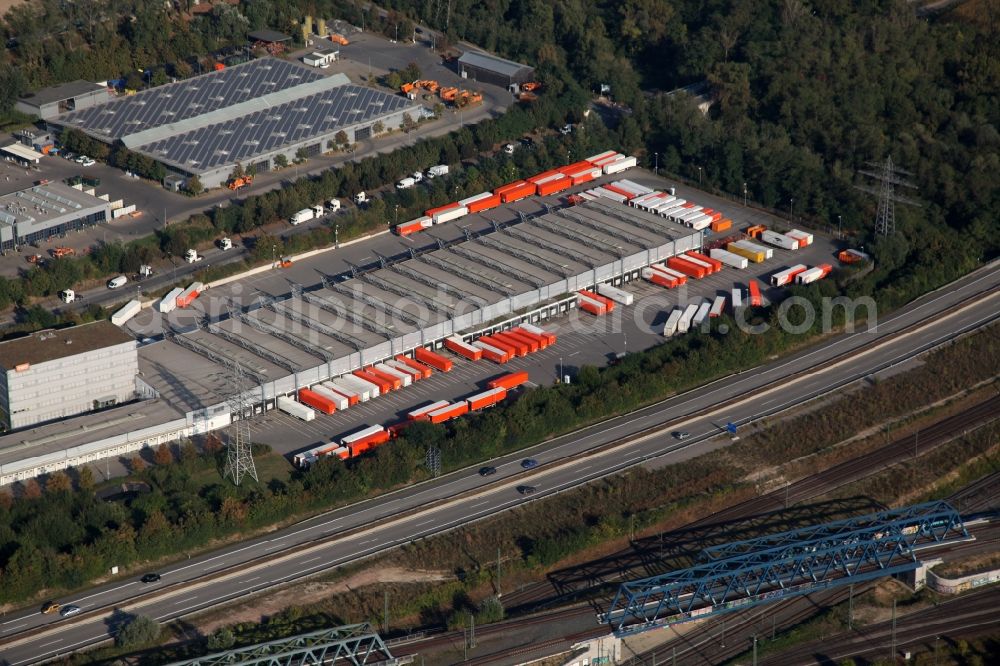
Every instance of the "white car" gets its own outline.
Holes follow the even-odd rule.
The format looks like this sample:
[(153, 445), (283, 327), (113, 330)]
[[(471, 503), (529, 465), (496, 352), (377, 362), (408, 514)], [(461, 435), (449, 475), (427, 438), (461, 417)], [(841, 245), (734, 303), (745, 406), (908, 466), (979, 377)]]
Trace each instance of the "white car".
[(90, 159), (88, 156), (84, 155), (78, 155), (74, 160), (75, 163), (81, 164), (85, 161)]
[(89, 167), (94, 165), (96, 164), (95, 160), (91, 159), (92, 158), (88, 158), (83, 161), (80, 164), (85, 167)]
[(514, 153), (515, 147), (513, 144), (509, 143), (504, 146), (504, 153), (508, 155), (512, 155)]

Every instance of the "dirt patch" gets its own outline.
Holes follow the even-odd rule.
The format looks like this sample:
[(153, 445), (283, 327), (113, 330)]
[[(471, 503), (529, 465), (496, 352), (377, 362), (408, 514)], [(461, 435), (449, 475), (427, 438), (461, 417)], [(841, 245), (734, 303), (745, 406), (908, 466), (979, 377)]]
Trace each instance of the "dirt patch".
[(0, 16), (5, 15), (9, 9), (16, 5), (22, 4), (27, 0), (0, 0)]
[(192, 622), (201, 635), (208, 635), (221, 627), (244, 622), (258, 622), (291, 606), (302, 606), (320, 602), (332, 595), (356, 590), (372, 585), (384, 583), (419, 583), (451, 580), (455, 577), (450, 572), (416, 570), (399, 567), (381, 567), (376, 570), (367, 568), (340, 580), (332, 582), (307, 582), (291, 586), (277, 591), (254, 597), (243, 603), (226, 608), (223, 614), (208, 614)]

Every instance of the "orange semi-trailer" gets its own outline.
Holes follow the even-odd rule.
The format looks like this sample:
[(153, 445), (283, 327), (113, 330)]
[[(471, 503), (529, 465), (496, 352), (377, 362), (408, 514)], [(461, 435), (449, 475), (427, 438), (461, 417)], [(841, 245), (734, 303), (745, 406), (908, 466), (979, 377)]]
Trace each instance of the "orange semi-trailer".
[(482, 357), (482, 350), (466, 342), (457, 336), (445, 339), (444, 344), (447, 349), (452, 352), (473, 361), (479, 361)]
[(513, 348), (517, 357), (524, 357), (530, 353), (530, 346), (526, 343), (518, 340), (506, 333), (498, 332), (491, 335), (490, 337), (499, 342)]
[(543, 335), (539, 335), (526, 330), (522, 327), (517, 327), (511, 331), (524, 338), (533, 340), (537, 344), (539, 349), (545, 349), (549, 344), (548, 339)]
[(553, 333), (544, 330), (538, 327), (528, 323), (523, 323), (519, 328), (531, 333), (545, 337), (549, 345), (555, 344), (557, 340), (557, 336)]
[(441, 423), (465, 414), (469, 412), (469, 406), (467, 402), (463, 401), (431, 412), (426, 416), (431, 423)]
[(353, 375), (370, 383), (378, 387), (380, 396), (393, 390), (393, 385), (392, 383), (377, 376), (372, 373), (362, 370), (352, 371)]
[(528, 348), (529, 353), (534, 353), (538, 351), (542, 348), (542, 345), (538, 339), (513, 329), (504, 332), (505, 335), (528, 345), (529, 349)]
[(527, 371), (520, 371), (503, 375), (489, 381), (487, 385), (490, 388), (503, 388), (507, 390), (511, 390), (520, 386), (528, 381), (529, 377)]
[(394, 360), (406, 365), (416, 371), (419, 372), (424, 379), (429, 378), (432, 374), (431, 369), (425, 365), (407, 357), (404, 355), (397, 355)]
[(364, 368), (364, 371), (386, 382), (391, 386), (391, 390), (398, 390), (402, 388), (404, 383), (401, 377), (394, 375), (372, 366)]
[(332, 400), (328, 399), (309, 389), (300, 389), (298, 392), (298, 401), (323, 413), (328, 414), (333, 414), (336, 410), (336, 406)]
[(536, 191), (535, 183), (525, 182), (516, 187), (508, 190), (500, 194), (503, 203), (510, 203), (534, 195)]
[(699, 279), (704, 277), (707, 272), (704, 267), (697, 265), (678, 257), (670, 257), (667, 261), (667, 266), (672, 269), (680, 272), (687, 276)]
[(507, 389), (503, 387), (493, 387), (486, 391), (471, 396), (466, 399), (469, 411), (473, 411), (483, 409), (502, 401), (506, 397)]
[(521, 355), (516, 347), (493, 336), (482, 336), (477, 340), (488, 346), (490, 346), (505, 352), (507, 360)]
[(691, 251), (686, 253), (686, 255), (692, 258), (697, 259), (712, 266), (713, 272), (719, 272), (723, 267), (722, 261), (717, 260), (698, 252)]
[(448, 372), (452, 369), (453, 365), (452, 361), (432, 351), (422, 347), (418, 347), (414, 349), (414, 358), (419, 362), (427, 365), (442, 372)]

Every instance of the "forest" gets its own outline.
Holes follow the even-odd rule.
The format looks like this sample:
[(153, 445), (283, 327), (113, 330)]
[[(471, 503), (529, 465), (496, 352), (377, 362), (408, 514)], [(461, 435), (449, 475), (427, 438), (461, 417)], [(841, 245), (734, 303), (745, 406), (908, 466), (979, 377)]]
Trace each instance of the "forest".
[[(72, 4), (48, 0), (15, 7), (2, 22), (8, 48), (0, 69), (0, 114), (9, 114), (10, 101), (22, 90), (81, 77), (98, 80), (144, 70), (156, 81), (193, 74), (204, 56), (242, 45), (246, 31), (269, 26), (293, 34), (305, 11), (391, 33), (400, 25), (405, 35), (415, 21), (446, 33), (449, 42), (463, 40), (537, 66), (550, 99), (609, 86), (611, 100), (620, 106), (619, 147), (639, 154), (669, 173), (739, 198), (745, 189), (750, 200), (820, 228), (841, 223), (852, 237), (875, 253), (878, 268), (868, 286), (896, 294), (897, 304), (998, 255), (1000, 218), (1000, 4), (990, 0), (968, 0), (941, 14), (918, 14), (914, 4), (899, 0), (856, 2), (852, 0), (627, 0), (618, 3), (599, 0), (388, 0), (383, 11), (344, 0), (242, 0), (237, 9), (224, 4), (189, 20), (161, 4), (127, 0), (81, 0)], [(890, 155), (916, 187), (904, 193), (920, 205), (896, 205), (897, 233), (887, 240), (872, 237), (876, 198), (854, 186), (874, 183), (859, 174)], [(662, 92), (698, 82), (706, 85), (713, 104), (707, 115), (698, 111), (685, 95)], [(584, 112), (585, 103), (552, 115), (532, 113), (536, 120), (553, 127)]]

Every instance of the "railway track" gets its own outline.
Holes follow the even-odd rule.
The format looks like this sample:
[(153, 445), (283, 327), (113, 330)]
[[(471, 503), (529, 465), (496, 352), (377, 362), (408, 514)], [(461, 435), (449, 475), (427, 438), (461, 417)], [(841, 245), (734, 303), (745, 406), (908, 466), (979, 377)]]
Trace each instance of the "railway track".
[[(880, 448), (834, 466), (816, 474), (800, 479), (784, 488), (750, 499), (688, 524), (673, 533), (686, 532), (786, 509), (790, 506), (825, 494), (891, 466), (913, 459), (915, 453), (924, 454), (953, 439), (957, 432), (969, 431), (1000, 418), (1000, 395), (996, 395), (920, 430), (919, 441), (913, 436), (902, 437)], [(511, 613), (534, 611), (570, 599), (578, 598), (589, 591), (585, 585), (573, 590), (554, 590), (550, 580), (533, 584), (505, 596), (505, 605)], [(604, 586), (633, 577), (643, 577), (649, 574), (650, 557), (644, 556), (636, 557), (636, 543), (604, 559), (610, 563), (617, 560), (633, 564), (616, 572), (609, 571), (606, 564), (598, 584)], [(965, 497), (980, 504), (989, 501), (989, 495), (982, 491), (1000, 486), (1000, 472), (963, 491)], [(666, 533), (663, 538), (669, 540), (672, 533)]]
[[(782, 666), (810, 665), (817, 663), (817, 655), (822, 655), (827, 663), (835, 663), (847, 658), (858, 657), (885, 659), (892, 656), (895, 662), (906, 651), (932, 650), (937, 639), (979, 636), (1000, 630), (1000, 615), (996, 611), (1000, 598), (1000, 588), (994, 586), (980, 591), (963, 595), (913, 613), (897, 618), (895, 633), (890, 621), (859, 628), (790, 648), (777, 654), (767, 656), (758, 662), (763, 665)], [(890, 653), (894, 643), (897, 651)]]

